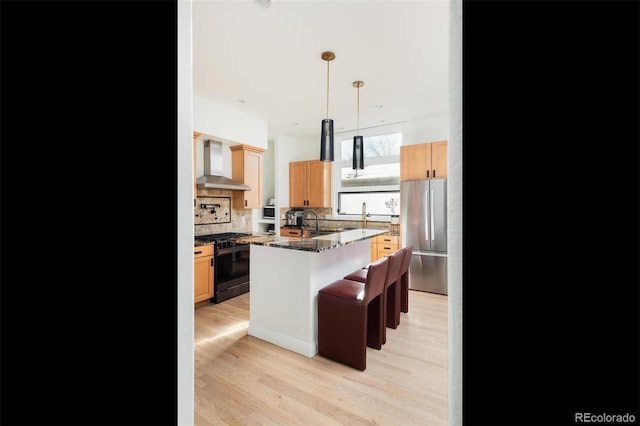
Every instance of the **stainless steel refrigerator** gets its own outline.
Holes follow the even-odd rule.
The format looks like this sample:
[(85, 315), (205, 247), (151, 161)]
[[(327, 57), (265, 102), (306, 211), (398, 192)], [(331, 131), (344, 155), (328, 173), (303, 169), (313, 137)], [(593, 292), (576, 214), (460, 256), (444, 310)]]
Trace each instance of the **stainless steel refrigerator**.
[(401, 182), (400, 210), (401, 220), (401, 240), (403, 246), (413, 244), (413, 252), (409, 272), (409, 288), (434, 293), (447, 295), (447, 179), (434, 179), (430, 180), (405, 181)]

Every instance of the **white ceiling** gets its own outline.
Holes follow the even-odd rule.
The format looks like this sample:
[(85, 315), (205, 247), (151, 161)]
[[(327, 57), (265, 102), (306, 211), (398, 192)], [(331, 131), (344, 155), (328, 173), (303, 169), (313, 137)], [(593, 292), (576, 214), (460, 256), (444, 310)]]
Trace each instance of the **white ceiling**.
[(334, 119), (334, 133), (356, 130), (358, 114), (358, 94), (352, 83), (360, 79), (364, 84), (360, 91), (359, 129), (448, 114), (448, 78), (449, 2), (445, 0), (383, 1), (329, 1), (273, 0), (268, 8), (259, 6), (255, 0), (192, 0), (193, 36), (193, 89), (195, 94), (268, 121), (270, 140), (277, 134), (302, 135), (320, 135), (321, 120), (327, 117), (327, 62), (321, 59), (323, 51), (333, 51), (337, 57), (329, 63), (329, 118)]

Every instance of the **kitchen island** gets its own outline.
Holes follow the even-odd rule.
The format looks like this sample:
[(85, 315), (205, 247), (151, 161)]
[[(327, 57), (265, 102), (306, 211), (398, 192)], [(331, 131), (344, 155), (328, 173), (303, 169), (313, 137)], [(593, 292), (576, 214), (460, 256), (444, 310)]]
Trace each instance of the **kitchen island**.
[(311, 238), (287, 237), (249, 237), (241, 241), (250, 243), (250, 317), (248, 334), (309, 357), (317, 355), (317, 293), (323, 287), (368, 264), (370, 260), (370, 238), (389, 232), (383, 229), (355, 229)]

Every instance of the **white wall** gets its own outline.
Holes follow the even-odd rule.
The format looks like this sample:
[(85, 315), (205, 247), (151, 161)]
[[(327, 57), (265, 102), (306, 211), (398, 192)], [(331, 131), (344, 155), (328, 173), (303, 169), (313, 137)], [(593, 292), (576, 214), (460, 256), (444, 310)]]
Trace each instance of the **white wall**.
[(406, 123), (403, 134), (402, 145), (410, 145), (441, 140), (449, 140), (449, 114), (442, 114), (442, 115), (411, 121)]
[(177, 191), (178, 195), (177, 210), (177, 325), (178, 334), (177, 339), (177, 379), (178, 383), (177, 396), (177, 425), (192, 425), (194, 421), (194, 329), (193, 283), (194, 279), (193, 266), (193, 243), (194, 235), (193, 212), (193, 159), (192, 140), (193, 124), (191, 34), (191, 1), (178, 1), (177, 6), (178, 30), (177, 36), (178, 48), (178, 108)]
[(195, 94), (193, 96), (193, 130), (197, 132), (211, 136), (222, 142), (225, 142), (231, 145), (240, 144), (244, 144), (264, 149), (268, 149), (268, 124), (266, 121), (214, 102)]
[(462, 9), (462, 0), (450, 0), (450, 17), (449, 74), (449, 91), (450, 121), (448, 143), (448, 181), (449, 185), (448, 230), (448, 384), (448, 409), (449, 417), (448, 421), (450, 425), (459, 425), (463, 424), (462, 407), (462, 348), (462, 305), (463, 301), (462, 282), (463, 278), (462, 261), (462, 217), (463, 199), (462, 172), (463, 168), (462, 159)]
[(262, 202), (265, 206), (269, 198), (275, 197), (275, 179), (274, 175), (275, 165), (275, 152), (274, 148), (275, 144), (273, 141), (269, 141), (267, 151), (264, 152), (262, 156)]

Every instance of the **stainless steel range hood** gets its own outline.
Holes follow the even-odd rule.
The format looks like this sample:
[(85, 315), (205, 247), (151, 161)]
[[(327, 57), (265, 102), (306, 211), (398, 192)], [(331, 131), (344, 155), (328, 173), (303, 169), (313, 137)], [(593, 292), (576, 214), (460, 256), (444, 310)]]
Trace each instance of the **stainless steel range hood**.
[(250, 191), (251, 187), (243, 183), (235, 181), (222, 175), (223, 171), (223, 164), (222, 143), (212, 140), (204, 140), (204, 175), (197, 178), (197, 189), (218, 189), (233, 190)]

